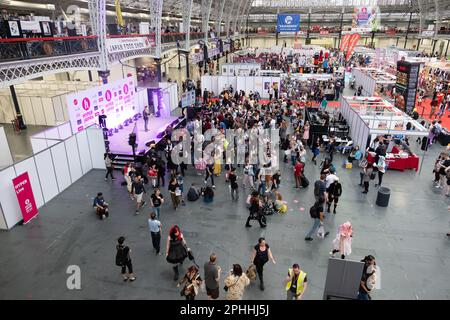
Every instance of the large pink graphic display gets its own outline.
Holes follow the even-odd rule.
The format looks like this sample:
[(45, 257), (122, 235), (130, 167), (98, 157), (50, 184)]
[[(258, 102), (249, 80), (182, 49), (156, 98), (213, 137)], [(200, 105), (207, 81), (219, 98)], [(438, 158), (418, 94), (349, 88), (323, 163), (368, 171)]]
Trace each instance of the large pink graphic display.
[(22, 214), (24, 223), (28, 222), (35, 217), (38, 213), (38, 208), (37, 208), (34, 196), (29, 178), (27, 171), (12, 180), (18, 201)]
[(70, 120), (72, 127), (73, 133), (79, 132), (93, 124), (98, 123), (99, 115), (106, 115), (107, 128), (115, 128), (125, 120), (134, 116), (135, 112), (135, 108), (134, 104), (135, 98), (135, 86), (133, 77), (129, 77), (111, 83), (71, 94), (67, 96), (67, 104)]

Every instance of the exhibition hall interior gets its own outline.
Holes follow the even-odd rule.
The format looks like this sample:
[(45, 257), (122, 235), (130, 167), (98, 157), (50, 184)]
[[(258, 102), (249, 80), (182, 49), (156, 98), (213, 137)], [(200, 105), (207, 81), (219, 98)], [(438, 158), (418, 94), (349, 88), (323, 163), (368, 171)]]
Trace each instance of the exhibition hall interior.
[(0, 1), (0, 300), (182, 300), (294, 300), (450, 300), (450, 8), (448, 0), (68, 0)]

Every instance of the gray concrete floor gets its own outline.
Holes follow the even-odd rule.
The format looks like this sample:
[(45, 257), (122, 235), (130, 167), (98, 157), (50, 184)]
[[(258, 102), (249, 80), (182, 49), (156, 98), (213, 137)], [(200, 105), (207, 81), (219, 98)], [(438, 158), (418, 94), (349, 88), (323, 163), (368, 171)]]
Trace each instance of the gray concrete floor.
[[(343, 185), (343, 193), (336, 215), (328, 215), (325, 224), (331, 235), (324, 240), (304, 241), (305, 234), (311, 225), (308, 208), (313, 204), (313, 185), (306, 190), (293, 190), (292, 167), (283, 165), (282, 195), (289, 205), (288, 214), (268, 217), (268, 226), (264, 231), (254, 222), (250, 230), (244, 227), (248, 212), (245, 206), (245, 191), (241, 188), (239, 202), (232, 202), (223, 175), (216, 180), (216, 196), (212, 204), (207, 205), (200, 201), (190, 203), (174, 212), (165, 187), (163, 193), (167, 201), (162, 208), (163, 249), (170, 225), (179, 224), (200, 265), (204, 263), (213, 250), (218, 256), (218, 263), (225, 272), (235, 263), (248, 267), (252, 248), (260, 236), (265, 236), (273, 251), (277, 264), (268, 263), (265, 268), (266, 290), (262, 293), (254, 281), (246, 291), (245, 299), (284, 299), (283, 280), (289, 267), (296, 262), (308, 273), (309, 287), (304, 299), (322, 299), (330, 248), (338, 225), (348, 220), (354, 225), (353, 252), (348, 259), (359, 260), (369, 254), (374, 255), (381, 270), (381, 290), (374, 292), (373, 299), (450, 299), (450, 239), (445, 235), (449, 230), (448, 200), (441, 191), (433, 187), (431, 172), (435, 156), (444, 148), (435, 144), (425, 158), (421, 174), (411, 171), (402, 172), (388, 171), (383, 182), (392, 190), (389, 208), (382, 208), (375, 206), (376, 190), (372, 184), (368, 195), (361, 194), (358, 169), (348, 170), (341, 168), (342, 156), (337, 154), (335, 162)], [(141, 215), (134, 216), (134, 206), (121, 182), (120, 172), (115, 173), (118, 179), (112, 183), (103, 181), (104, 172), (97, 170), (89, 173), (41, 209), (39, 217), (26, 226), (18, 226), (8, 232), (0, 232), (0, 262), (2, 269), (0, 276), (0, 299), (181, 299), (172, 277), (172, 269), (162, 256), (154, 256), (147, 226), (150, 207), (144, 208)], [(123, 283), (119, 268), (115, 266), (115, 241), (122, 234), (132, 249), (132, 257), (137, 279), (134, 283)], [(110, 219), (99, 221), (92, 208), (92, 197), (101, 190), (111, 205)], [(80, 265), (82, 290), (69, 291), (66, 287), (68, 265)], [(318, 176), (320, 170), (310, 162), (310, 151), (306, 167), (306, 173), (312, 185)], [(194, 181), (202, 183), (202, 178), (189, 168), (184, 186), (188, 186)], [(197, 299), (206, 299), (206, 294), (200, 293)], [(183, 271), (190, 265), (186, 260)]]
[(27, 129), (22, 131), (19, 133), (14, 132), (12, 125), (4, 124), (4, 127), (8, 142), (10, 148), (14, 163), (16, 163), (26, 158), (30, 157), (33, 153), (32, 146), (31, 147), (30, 137), (35, 134), (43, 131), (50, 127), (46, 126), (34, 125), (27, 125)]

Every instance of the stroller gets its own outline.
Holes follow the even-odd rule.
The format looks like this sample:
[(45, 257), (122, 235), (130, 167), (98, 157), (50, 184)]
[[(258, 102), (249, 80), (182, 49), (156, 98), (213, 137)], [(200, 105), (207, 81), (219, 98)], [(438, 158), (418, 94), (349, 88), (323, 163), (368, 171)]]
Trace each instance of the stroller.
[(272, 201), (268, 196), (264, 196), (262, 205), (261, 210), (263, 215), (272, 215), (276, 213), (274, 207), (274, 205)]

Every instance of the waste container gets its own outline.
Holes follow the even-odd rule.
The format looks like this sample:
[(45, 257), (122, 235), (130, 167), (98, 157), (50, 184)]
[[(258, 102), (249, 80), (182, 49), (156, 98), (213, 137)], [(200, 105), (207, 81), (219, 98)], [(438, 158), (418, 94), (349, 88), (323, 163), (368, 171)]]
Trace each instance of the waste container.
[(380, 187), (378, 190), (378, 196), (377, 194), (376, 204), (379, 206), (383, 207), (387, 207), (389, 202), (390, 196), (390, 189), (386, 187)]

